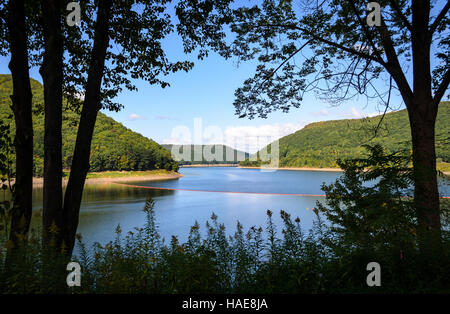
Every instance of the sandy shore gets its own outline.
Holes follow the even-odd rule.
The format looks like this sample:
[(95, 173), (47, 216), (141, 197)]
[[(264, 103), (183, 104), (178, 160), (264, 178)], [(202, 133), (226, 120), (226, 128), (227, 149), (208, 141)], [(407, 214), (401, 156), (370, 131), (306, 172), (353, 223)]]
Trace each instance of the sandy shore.
[[(94, 178), (90, 178), (86, 179), (85, 184), (101, 184), (113, 182), (127, 182), (150, 181), (173, 180), (183, 177), (183, 175), (175, 172), (170, 173), (154, 174), (135, 176), (108, 177)], [(33, 187), (43, 187), (43, 178), (33, 178)], [(63, 178), (63, 185), (66, 185), (68, 181), (68, 178)]]
[[(265, 169), (284, 170), (303, 171), (316, 171), (335, 172), (343, 172), (343, 170), (339, 168), (316, 168), (310, 167), (312, 168), (304, 167), (283, 167), (279, 168), (263, 168)], [(263, 169), (260, 167), (244, 167), (240, 166), (237, 168), (250, 169)]]

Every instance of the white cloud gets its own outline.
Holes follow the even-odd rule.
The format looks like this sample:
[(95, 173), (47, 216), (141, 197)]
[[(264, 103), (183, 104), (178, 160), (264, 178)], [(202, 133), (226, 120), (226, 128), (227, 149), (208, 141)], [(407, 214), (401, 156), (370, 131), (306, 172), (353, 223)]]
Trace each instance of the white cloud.
[(380, 114), (376, 112), (368, 113), (368, 114), (361, 111), (359, 111), (354, 107), (352, 107), (350, 112), (347, 112), (342, 115), (344, 116), (352, 118), (357, 118), (372, 117)]
[(76, 92), (74, 96), (79, 99), (79, 100), (84, 101), (85, 96), (84, 92)]
[(322, 110), (318, 112), (314, 112), (314, 115), (317, 116), (328, 116), (329, 112), (325, 109), (322, 109)]
[(145, 117), (139, 115), (134, 113), (133, 113), (129, 115), (128, 114), (128, 119), (132, 121), (141, 119), (145, 119)]

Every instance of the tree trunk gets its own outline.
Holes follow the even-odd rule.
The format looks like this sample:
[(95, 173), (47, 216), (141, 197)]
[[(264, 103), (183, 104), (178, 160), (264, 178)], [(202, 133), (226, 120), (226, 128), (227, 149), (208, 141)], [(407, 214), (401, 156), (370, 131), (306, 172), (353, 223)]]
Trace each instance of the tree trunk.
[(432, 99), (430, 100), (415, 108), (421, 108), (417, 111), (409, 111), (412, 140), (413, 154), (414, 180), (415, 185), (414, 192), (414, 200), (419, 226), (419, 237), (421, 250), (428, 255), (433, 250), (439, 251), (441, 240), (441, 230), (440, 211), (439, 196), (437, 182), (435, 145), (435, 124), (437, 112), (431, 105)]
[(24, 0), (10, 0), (8, 4), (8, 16), (7, 20), (11, 57), (9, 68), (11, 70), (13, 83), (12, 108), (14, 114), (16, 127), (15, 143), (16, 159), (16, 176), (12, 216), (10, 234), (10, 239), (16, 249), (19, 244), (21, 239), (25, 239), (28, 233), (31, 219), (32, 209), (32, 189), (33, 167), (33, 136), (32, 113), (32, 96), (30, 82), (28, 60), (27, 35), (25, 21), (24, 4)]
[(89, 167), (90, 152), (93, 133), (98, 112), (101, 108), (101, 86), (107, 49), (109, 44), (109, 26), (111, 15), (112, 0), (104, 0), (99, 2), (94, 39), (94, 44), (91, 57), (84, 102), (79, 125), (71, 169), (70, 175), (64, 198), (64, 239), (67, 249), (67, 255), (71, 254), (75, 243), (75, 239), (79, 218), (79, 213), (84, 184)]
[(61, 11), (62, 5), (60, 0), (46, 0), (41, 2), (42, 11), (45, 48), (43, 62), (40, 71), (44, 85), (44, 100), (45, 122), (44, 145), (44, 178), (43, 201), (43, 235), (44, 243), (49, 243), (53, 238), (55, 248), (59, 248), (61, 244), (62, 228), (62, 96), (63, 74), (63, 40), (61, 26)]
[(414, 179), (415, 183), (414, 199), (419, 225), (419, 240), (422, 253), (427, 257), (432, 251), (440, 252), (441, 234), (440, 209), (437, 182), (435, 146), (435, 123), (439, 105), (433, 102), (432, 91), (431, 67), (430, 58), (431, 39), (429, 31), (430, 1), (413, 0), (412, 5), (412, 22), (413, 32), (411, 40), (412, 46), (413, 74), (413, 95), (407, 105), (411, 129), (413, 152)]

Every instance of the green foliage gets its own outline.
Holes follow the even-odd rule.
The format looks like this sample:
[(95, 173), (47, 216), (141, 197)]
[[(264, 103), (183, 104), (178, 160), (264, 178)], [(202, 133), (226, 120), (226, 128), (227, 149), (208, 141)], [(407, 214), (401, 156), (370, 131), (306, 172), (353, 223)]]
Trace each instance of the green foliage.
[(14, 196), (14, 184), (11, 183), (11, 179), (14, 175), (12, 167), (12, 155), (13, 145), (12, 140), (10, 134), (10, 127), (0, 120), (0, 193), (3, 194), (3, 198), (0, 204), (0, 233), (4, 233), (5, 239), (9, 234), (9, 229), (12, 212), (13, 201), (7, 196), (11, 193), (6, 194), (8, 189)]
[(51, 293), (61, 293), (68, 292), (66, 282), (65, 284), (67, 259), (64, 255), (57, 253), (49, 247), (44, 248), (41, 236), (43, 231), (39, 229), (31, 229), (28, 238), (24, 241), (19, 241), (19, 246), (15, 248), (14, 253), (15, 258), (13, 263), (6, 263), (7, 257), (7, 249), (10, 244), (6, 237), (0, 236), (0, 293), (40, 293), (44, 294)]
[[(369, 27), (366, 22), (366, 1), (359, 0), (349, 1), (326, 0), (318, 2), (308, 1), (263, 0), (252, 3), (232, 0), (179, 0), (177, 6), (177, 15), (180, 21), (179, 32), (194, 39), (201, 38), (201, 55), (207, 55), (209, 49), (219, 53), (226, 58), (234, 58), (239, 62), (253, 60), (257, 62), (254, 75), (245, 80), (242, 86), (236, 90), (234, 104), (237, 116), (250, 118), (259, 117), (265, 118), (273, 111), (287, 112), (300, 106), (305, 94), (313, 91), (328, 101), (338, 103), (364, 95), (371, 99), (379, 99), (384, 104), (389, 102), (392, 88), (396, 84), (386, 84), (384, 89), (379, 87), (390, 80), (392, 65), (385, 60), (400, 60), (396, 70), (406, 72), (412, 65), (411, 51), (413, 46), (409, 22), (414, 14), (424, 14), (424, 24), (428, 22), (427, 3), (431, 12), (442, 10), (443, 4), (433, 1), (424, 3), (421, 7), (412, 5), (407, 0), (380, 1), (384, 23), (383, 27)], [(431, 58), (436, 61), (429, 70), (432, 77), (432, 88), (435, 92), (440, 86), (444, 91), (449, 84), (444, 78), (449, 69), (448, 54), (450, 43), (446, 34), (450, 20), (445, 17), (432, 26), (432, 20), (423, 25), (430, 35), (431, 48), (426, 45), (420, 48), (431, 52)], [(397, 76), (393, 76), (397, 84), (402, 84)], [(404, 98), (407, 93), (400, 87)], [(186, 50), (193, 51), (188, 44)], [(421, 28), (416, 24), (417, 32)]]
[[(152, 140), (130, 130), (106, 115), (99, 113), (96, 123), (91, 147), (90, 166), (90, 171), (125, 170), (139, 170), (162, 169), (173, 171), (178, 171), (178, 163), (173, 160), (169, 151)], [(34, 157), (34, 176), (43, 176), (44, 140), (44, 117), (42, 113), (43, 99), (43, 89), (41, 84), (35, 80), (31, 80), (33, 99)], [(79, 115), (67, 107), (63, 115), (63, 143), (62, 148), (64, 169), (70, 168), (76, 139)], [(10, 102), (10, 96), (12, 88), (11, 75), (0, 75), (0, 120), (10, 123), (12, 132), (14, 132), (14, 122), (11, 117)]]
[[(424, 292), (431, 288), (449, 290), (447, 279), (450, 273), (446, 264), (450, 257), (450, 236), (448, 220), (450, 209), (448, 200), (441, 200), (442, 248), (439, 258), (432, 258), (419, 249), (418, 223), (413, 201), (408, 190), (413, 180), (413, 172), (410, 166), (410, 155), (406, 153), (388, 153), (380, 145), (366, 146), (370, 155), (364, 158), (338, 161), (345, 174), (330, 185), (323, 185), (322, 189), (326, 194), (325, 204), (317, 201), (317, 209), (329, 223), (329, 236), (324, 238), (324, 244), (328, 246), (336, 256), (340, 256), (344, 269), (356, 268), (363, 261), (375, 261), (382, 265), (382, 270), (385, 281), (383, 290), (389, 292)], [(359, 273), (348, 271), (349, 280), (355, 280)]]
[(318, 202), (317, 207), (332, 225), (331, 229), (341, 244), (349, 244), (348, 250), (356, 249), (375, 250), (386, 247), (398, 251), (406, 251), (416, 246), (414, 241), (417, 230), (417, 225), (413, 203), (411, 198), (405, 198), (413, 181), (413, 172), (409, 166), (410, 158), (398, 153), (387, 154), (380, 145), (366, 146), (370, 153), (368, 157), (360, 159), (338, 160), (338, 163), (345, 173), (333, 184), (322, 186), (323, 190), (326, 194), (326, 206)]
[[(105, 58), (100, 96), (101, 108), (118, 111), (125, 105), (114, 100), (125, 89), (131, 91), (137, 91), (137, 87), (133, 81), (137, 79), (144, 81), (151, 85), (158, 85), (164, 88), (170, 85), (165, 76), (180, 71), (189, 71), (193, 66), (193, 62), (180, 60), (171, 60), (163, 46), (164, 39), (174, 33), (175, 29), (174, 20), (170, 11), (170, 1), (164, 0), (147, 1), (143, 0), (115, 0), (110, 2), (110, 18), (108, 22), (108, 45)], [(96, 24), (99, 1), (80, 1), (81, 13), (81, 23), (76, 27), (67, 26), (67, 23), (62, 23), (65, 47), (64, 64), (64, 82), (63, 90), (72, 108), (79, 111), (81, 103), (79, 97), (86, 89), (91, 57), (94, 45)], [(39, 64), (39, 58), (42, 51), (42, 30), (38, 27), (34, 27), (32, 35), (36, 36), (36, 42), (30, 49), (36, 63)], [(37, 25), (41, 25), (42, 12), (38, 2), (32, 9), (30, 14)], [(62, 16), (66, 16), (66, 12), (61, 12)]]
[[(390, 152), (411, 149), (411, 137), (408, 116), (406, 109), (386, 114), (375, 136), (374, 131), (379, 122), (380, 116), (361, 119), (353, 119), (317, 122), (309, 124), (302, 129), (279, 140), (280, 167), (338, 167), (336, 160), (361, 157), (364, 153), (364, 148), (362, 144), (376, 145), (381, 144)], [(438, 159), (443, 162), (450, 162), (450, 147), (449, 143), (450, 125), (450, 101), (440, 102), (435, 131), (436, 147), (436, 154)]]

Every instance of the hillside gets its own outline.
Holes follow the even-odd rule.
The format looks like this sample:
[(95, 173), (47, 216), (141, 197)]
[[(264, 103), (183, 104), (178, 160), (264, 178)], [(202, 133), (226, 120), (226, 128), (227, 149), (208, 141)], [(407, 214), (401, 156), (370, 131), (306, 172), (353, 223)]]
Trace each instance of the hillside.
[[(225, 145), (219, 144), (213, 145), (190, 145), (191, 151), (191, 157), (186, 160), (182, 159), (178, 160), (173, 156), (177, 161), (181, 165), (212, 164), (238, 164), (242, 160), (249, 157), (249, 154), (237, 150)], [(203, 152), (211, 152), (213, 155), (216, 151), (216, 149), (223, 151), (223, 157), (219, 160), (205, 160), (210, 159), (203, 155)], [(173, 145), (183, 155), (183, 146), (181, 146), (170, 144), (161, 144), (171, 152)], [(197, 160), (196, 156), (202, 156), (202, 160)]]
[[(361, 156), (366, 150), (360, 145), (380, 143), (389, 151), (397, 151), (403, 149), (411, 150), (411, 138), (408, 118), (406, 110), (402, 110), (386, 114), (377, 137), (373, 138), (374, 130), (380, 120), (380, 116), (361, 119), (352, 119), (328, 121), (313, 123), (294, 133), (281, 138), (279, 142), (280, 160), (280, 167), (337, 167), (336, 159), (355, 158)], [(438, 162), (450, 163), (450, 102), (442, 102), (439, 109), (436, 126), (436, 153)], [(245, 166), (259, 165), (257, 162), (244, 161), (240, 165)]]
[[(169, 151), (154, 141), (134, 132), (102, 113), (99, 113), (96, 124), (91, 148), (90, 171), (125, 170), (148, 170), (155, 169), (178, 170), (178, 163), (173, 160)], [(38, 81), (31, 79), (33, 98), (33, 107), (34, 147), (35, 175), (39, 176), (43, 173), (44, 139), (44, 116), (42, 112), (43, 104), (43, 87)], [(73, 111), (65, 110), (63, 116), (63, 146), (62, 150), (63, 156), (63, 168), (70, 168), (76, 138), (79, 115)], [(12, 81), (10, 75), (0, 75), (0, 121), (5, 124), (11, 123), (11, 129), (14, 133), (14, 123), (12, 116), (10, 96), (12, 92)]]

